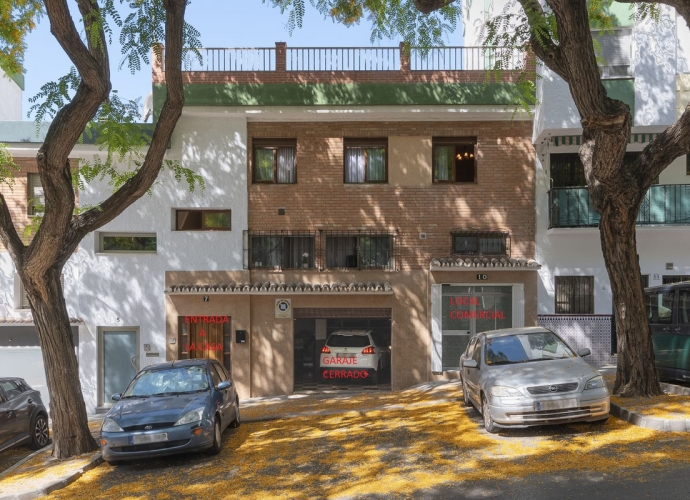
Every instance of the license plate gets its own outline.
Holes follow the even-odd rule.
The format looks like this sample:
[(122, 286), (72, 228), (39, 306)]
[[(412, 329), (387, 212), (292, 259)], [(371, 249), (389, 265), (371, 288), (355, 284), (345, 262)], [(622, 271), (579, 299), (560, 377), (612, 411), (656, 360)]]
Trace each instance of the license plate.
[(156, 433), (154, 434), (146, 434), (130, 436), (129, 439), (129, 444), (132, 445), (160, 442), (168, 440), (168, 433)]
[(575, 408), (579, 407), (578, 399), (564, 399), (562, 400), (558, 400), (538, 402), (534, 403), (534, 410), (537, 411), (545, 410), (564, 409)]

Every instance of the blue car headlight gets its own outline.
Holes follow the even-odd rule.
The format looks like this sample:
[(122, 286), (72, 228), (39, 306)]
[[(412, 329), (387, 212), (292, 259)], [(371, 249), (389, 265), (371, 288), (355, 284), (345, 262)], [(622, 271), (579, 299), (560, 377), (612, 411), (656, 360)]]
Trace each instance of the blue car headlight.
[(124, 432), (120, 425), (112, 419), (110, 418), (106, 418), (103, 423), (101, 429), (101, 431), (106, 432)]
[(204, 407), (201, 407), (190, 411), (186, 413), (174, 424), (175, 426), (193, 423), (202, 420), (203, 413), (204, 411)]

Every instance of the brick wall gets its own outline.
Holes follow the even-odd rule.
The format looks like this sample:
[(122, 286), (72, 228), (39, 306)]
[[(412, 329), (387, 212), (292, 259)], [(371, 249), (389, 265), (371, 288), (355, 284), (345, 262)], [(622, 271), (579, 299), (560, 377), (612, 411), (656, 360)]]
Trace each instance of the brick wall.
[[(37, 173), (38, 170), (35, 158), (15, 158), (14, 162), (21, 170), (14, 172), (14, 182), (11, 187), (4, 183), (0, 184), (0, 190), (6, 202), (16, 229), (20, 237), (27, 243), (29, 239), (24, 236), (24, 230), (30, 221), (28, 215), (28, 190), (27, 173)], [(0, 244), (0, 251), (5, 251), (4, 246)]]
[[(397, 231), (402, 269), (427, 269), (431, 258), (450, 255), (451, 244), (450, 231), (454, 229), (509, 230), (512, 243), (512, 257), (534, 258), (535, 207), (534, 151), (531, 143), (531, 123), (526, 121), (508, 122), (360, 122), (338, 123), (248, 123), (248, 147), (251, 152), (252, 138), (297, 138), (297, 184), (249, 184), (249, 230), (366, 230)], [(374, 184), (343, 184), (343, 137), (409, 137), (411, 142), (434, 136), (477, 136), (477, 182), (473, 184), (432, 184), (430, 178), (426, 184), (414, 185)], [(400, 177), (400, 171), (394, 176), (390, 173), (399, 166), (388, 162), (389, 177)], [(248, 154), (248, 178), (252, 180), (251, 169), (252, 155)], [(427, 240), (419, 239), (419, 232), (426, 232)], [(285, 215), (278, 215), (278, 208), (285, 208)]]

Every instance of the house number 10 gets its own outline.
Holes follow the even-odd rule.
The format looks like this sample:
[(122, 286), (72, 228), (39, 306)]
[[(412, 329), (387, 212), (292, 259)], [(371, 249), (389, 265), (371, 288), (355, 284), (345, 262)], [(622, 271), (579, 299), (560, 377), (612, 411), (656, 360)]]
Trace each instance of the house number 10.
[(486, 280), (488, 279), (488, 275), (486, 274), (477, 274), (477, 280)]

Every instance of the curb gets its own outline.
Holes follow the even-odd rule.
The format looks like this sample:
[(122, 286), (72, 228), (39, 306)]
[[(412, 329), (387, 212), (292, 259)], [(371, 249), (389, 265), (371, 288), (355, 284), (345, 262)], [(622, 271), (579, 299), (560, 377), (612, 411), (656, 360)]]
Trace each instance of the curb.
[[(610, 406), (610, 414), (620, 419), (637, 426), (663, 432), (690, 432), (690, 419), (665, 419), (657, 417), (646, 416), (619, 405), (611, 401)], [(681, 386), (665, 383), (661, 383), (662, 388), (666, 393), (681, 395), (690, 395), (690, 388), (686, 388)]]
[(53, 480), (47, 484), (31, 490), (15, 493), (8, 495), (0, 496), (0, 500), (31, 500), (41, 496), (44, 496), (60, 489), (64, 488), (77, 480), (86, 472), (96, 467), (102, 463), (103, 459), (100, 452), (97, 452), (92, 458), (90, 462), (78, 469)]

